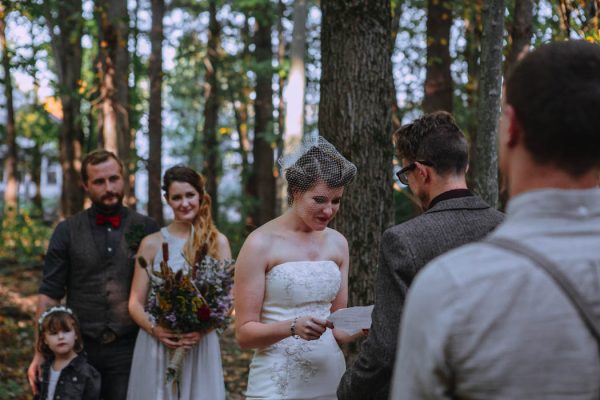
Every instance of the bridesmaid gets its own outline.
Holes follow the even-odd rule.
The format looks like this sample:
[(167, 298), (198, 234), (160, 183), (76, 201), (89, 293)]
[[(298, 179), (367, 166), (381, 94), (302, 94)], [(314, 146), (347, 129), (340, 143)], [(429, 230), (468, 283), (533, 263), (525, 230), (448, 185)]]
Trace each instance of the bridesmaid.
[[(136, 342), (127, 398), (143, 400), (153, 399), (160, 400), (180, 399), (199, 400), (217, 400), (225, 398), (223, 375), (218, 337), (214, 331), (177, 334), (156, 324), (144, 309), (149, 294), (150, 286), (146, 271), (137, 262), (135, 270), (129, 302), (129, 310), (133, 319), (141, 327)], [(205, 191), (203, 177), (192, 169), (182, 166), (175, 166), (166, 171), (163, 178), (163, 188), (168, 205), (172, 208), (174, 216), (173, 222), (156, 233), (148, 236), (142, 241), (138, 254), (148, 260), (162, 260), (162, 242), (169, 244), (169, 264), (175, 271), (184, 267), (186, 263), (184, 256), (192, 260), (195, 253), (203, 244), (208, 243), (208, 254), (214, 258), (225, 259), (232, 258), (228, 239), (216, 229), (211, 216), (211, 198)], [(178, 393), (173, 391), (172, 384), (165, 381), (165, 375), (168, 357), (168, 349), (174, 349), (181, 346), (192, 348), (185, 357), (182, 369)], [(153, 266), (158, 270), (158, 262), (153, 262)], [(194, 236), (189, 237), (193, 227)]]

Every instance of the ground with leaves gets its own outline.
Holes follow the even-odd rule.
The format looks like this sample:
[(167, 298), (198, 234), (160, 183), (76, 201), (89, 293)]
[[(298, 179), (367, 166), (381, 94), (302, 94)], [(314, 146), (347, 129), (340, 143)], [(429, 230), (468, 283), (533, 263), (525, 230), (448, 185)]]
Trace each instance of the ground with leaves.
[[(30, 390), (27, 382), (25, 371), (31, 360), (34, 346), (33, 317), (35, 310), (36, 295), (41, 276), (41, 269), (40, 265), (28, 266), (1, 265), (0, 270), (0, 400), (25, 400), (31, 398)], [(250, 351), (241, 350), (234, 339), (233, 331), (230, 327), (221, 336), (221, 347), (226, 388), (229, 400), (236, 400), (244, 398), (242, 394), (245, 389), (249, 362), (252, 354)]]

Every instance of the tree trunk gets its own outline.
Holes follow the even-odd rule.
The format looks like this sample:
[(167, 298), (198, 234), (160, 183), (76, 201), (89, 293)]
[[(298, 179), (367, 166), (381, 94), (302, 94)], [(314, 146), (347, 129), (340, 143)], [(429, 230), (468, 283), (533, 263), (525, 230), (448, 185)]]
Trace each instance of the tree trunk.
[[(130, 154), (131, 138), (129, 126), (129, 86), (128, 82), (129, 70), (128, 33), (128, 17), (127, 2), (120, 0), (96, 0), (96, 9), (99, 29), (99, 53), (97, 70), (99, 74), (100, 90), (100, 109), (99, 124), (104, 148), (117, 154), (126, 167), (130, 165)], [(126, 204), (132, 203), (128, 169), (125, 168), (124, 175)]]
[(306, 42), (306, 32), (307, 0), (298, 0), (294, 2), (292, 43), (290, 49), (290, 68), (287, 86), (285, 93), (286, 112), (285, 117), (284, 152), (288, 152), (297, 146), (302, 139), (304, 128), (304, 116), (305, 94), (306, 79), (305, 78), (305, 63), (304, 58)]
[(423, 109), (425, 113), (441, 110), (452, 112), (453, 108), (453, 83), (450, 69), (451, 61), (449, 50), (450, 30), (452, 23), (452, 2), (449, 0), (428, 0), (428, 6), (427, 29), (427, 54), (426, 75), (424, 89)]
[(276, 197), (275, 179), (273, 172), (274, 165), (273, 140), (273, 109), (272, 102), (273, 92), (271, 83), (273, 74), (271, 64), (273, 55), (271, 37), (273, 11), (270, 2), (265, 1), (255, 16), (256, 24), (254, 42), (255, 46), (256, 74), (255, 125), (253, 147), (253, 169), (249, 184), (252, 196), (256, 201), (256, 205), (250, 213), (250, 225), (259, 226), (267, 222), (275, 217)]
[(511, 41), (510, 50), (507, 57), (504, 70), (509, 71), (516, 62), (519, 59), (529, 51), (532, 35), (533, 13), (533, 0), (515, 0), (515, 5), (510, 36)]
[(393, 147), (391, 143), (391, 62), (390, 57), (391, 17), (390, 2), (382, 0), (373, 1), (355, 0), (342, 2), (335, 0), (322, 0), (322, 12), (321, 53), (322, 57), (321, 92), (319, 114), (319, 130), (322, 136), (330, 140), (343, 155), (356, 164), (359, 171), (355, 181), (346, 188), (343, 204), (333, 226), (348, 238), (350, 250), (350, 277), (349, 300), (351, 305), (364, 305), (374, 302), (373, 289), (381, 234), (393, 222), (392, 189), (392, 169)]
[(31, 170), (32, 180), (35, 187), (35, 191), (32, 200), (35, 212), (33, 213), (37, 216), (43, 216), (44, 212), (43, 207), (43, 202), (41, 192), (41, 170), (42, 156), (40, 147), (40, 143), (36, 140), (33, 147), (32, 152), (32, 166)]
[(217, 129), (218, 127), (219, 95), (220, 97), (217, 73), (219, 64), (220, 32), (221, 28), (217, 18), (217, 9), (215, 0), (209, 0), (209, 18), (207, 52), (204, 62), (206, 70), (205, 75), (204, 95), (205, 99), (203, 141), (203, 174), (206, 179), (206, 189), (212, 199), (211, 211), (214, 219), (217, 220), (218, 216), (218, 181), (221, 164)]
[(61, 201), (62, 214), (66, 217), (82, 210), (83, 206), (84, 194), (80, 184), (80, 170), (82, 151), (83, 129), (81, 124), (79, 86), (81, 78), (82, 56), (81, 40), (83, 28), (81, 0), (63, 0), (58, 7), (58, 2), (50, 1), (44, 3), (45, 18), (49, 28), (55, 65), (59, 84), (59, 92), (63, 114), (59, 142), (59, 157), (63, 175)]
[(238, 73), (234, 72), (235, 76), (230, 78), (230, 80), (239, 80), (239, 87), (234, 88), (233, 85), (228, 85), (229, 95), (233, 105), (235, 122), (239, 140), (239, 152), (241, 160), (241, 176), (242, 203), (240, 211), (243, 222), (247, 231), (251, 230), (253, 226), (249, 211), (253, 208), (253, 199), (249, 179), (252, 173), (249, 158), (251, 148), (249, 134), (249, 119), (248, 115), (249, 103), (249, 97), (251, 89), (247, 75), (246, 66), (250, 58), (250, 29), (248, 21), (248, 17), (244, 15), (244, 23), (240, 30), (240, 39), (244, 46), (240, 56), (242, 70)]
[[(279, 158), (283, 154), (284, 148), (284, 136), (286, 123), (285, 114), (286, 116), (285, 107), (284, 90), (285, 82), (284, 67), (286, 51), (286, 42), (283, 21), (285, 17), (285, 11), (286, 7), (283, 0), (278, 0), (277, 13), (277, 29), (278, 43), (277, 47), (278, 73), (278, 87), (277, 124), (278, 130), (277, 128), (276, 158)], [(277, 191), (278, 195), (277, 202), (280, 206), (280, 201), (279, 197), (281, 184), (279, 179), (277, 182)]]
[(571, 0), (559, 0), (557, 5), (560, 24), (561, 35), (559, 39), (563, 39), (564, 40), (570, 38), (571, 32), (571, 25), (570, 23), (571, 19), (571, 15), (572, 9)]
[(12, 86), (10, 52), (5, 34), (6, 26), (6, 18), (8, 11), (4, 4), (0, 3), (0, 45), (2, 52), (2, 66), (4, 74), (4, 96), (6, 100), (6, 111), (7, 115), (6, 124), (6, 140), (7, 152), (4, 161), (4, 168), (6, 179), (4, 198), (4, 218), (14, 217), (18, 211), (18, 190), (17, 151), (15, 121), (13, 99), (13, 90)]
[[(519, 59), (523, 57), (529, 50), (532, 36), (533, 12), (533, 0), (515, 0), (514, 9), (510, 34), (510, 48), (504, 64), (504, 74), (509, 73)], [(509, 194), (504, 175), (500, 174), (499, 179), (498, 209), (504, 211), (509, 199)]]
[[(390, 48), (390, 58), (394, 54), (397, 35), (400, 28), (401, 17), (404, 1), (400, 0), (396, 0), (396, 4), (392, 18)], [(392, 131), (395, 131), (401, 127), (402, 116), (400, 112), (400, 108), (397, 101), (397, 92), (393, 74), (392, 73), (390, 84), (391, 95), (392, 115)]]
[(476, 192), (493, 207), (497, 207), (498, 197), (497, 131), (500, 108), (502, 68), (503, 30), (504, 10), (504, 1), (500, 0), (496, 2), (484, 2), (482, 7), (483, 29), (481, 52), (481, 72), (478, 99), (478, 131), (475, 142), (473, 158), (475, 170), (473, 174)]
[[(284, 118), (285, 122), (281, 124), (284, 128), (281, 137), (281, 143), (278, 155), (287, 154), (297, 146), (302, 139), (304, 132), (305, 87), (306, 87), (304, 54), (306, 45), (306, 34), (307, 0), (296, 0), (293, 6), (293, 25), (292, 38), (290, 46), (290, 67), (287, 78), (287, 84), (283, 93), (281, 105), (285, 104), (285, 107), (279, 107), (283, 110), (280, 119)], [(287, 208), (287, 185), (284, 177), (278, 175), (277, 183), (278, 203), (281, 213)], [(283, 34), (281, 34), (279, 39), (283, 41)], [(280, 59), (284, 58), (284, 54), (280, 54)], [(286, 47), (280, 45), (280, 49)]]
[(466, 87), (467, 101), (467, 114), (466, 133), (473, 143), (476, 137), (477, 125), (476, 112), (480, 73), (480, 66), (479, 62), (481, 51), (481, 38), (482, 34), (481, 11), (481, 4), (482, 0), (476, 0), (465, 7), (465, 16), (464, 14), (466, 43), (464, 55), (467, 65), (467, 83)]
[(161, 184), (162, 166), (161, 156), (162, 151), (162, 44), (164, 36), (163, 31), (163, 21), (165, 9), (164, 0), (152, 0), (151, 4), (152, 18), (152, 26), (150, 34), (151, 50), (149, 61), (150, 94), (149, 105), (149, 145), (148, 174), (148, 215), (156, 220), (160, 226), (164, 225)]
[[(136, 176), (138, 169), (138, 162), (139, 156), (137, 151), (136, 142), (137, 133), (141, 126), (140, 122), (143, 112), (141, 105), (143, 98), (142, 92), (139, 88), (139, 82), (142, 75), (147, 75), (143, 71), (143, 62), (138, 52), (138, 47), (140, 31), (139, 26), (139, 18), (140, 0), (133, 0), (134, 7), (132, 11), (133, 19), (131, 28), (129, 31), (131, 38), (133, 50), (131, 53), (131, 79), (132, 83), (129, 89), (129, 112), (130, 150), (128, 170), (129, 174), (129, 182), (130, 194), (128, 200), (128, 206), (133, 209), (137, 209), (136, 182)], [(147, 74), (149, 78), (149, 70)]]

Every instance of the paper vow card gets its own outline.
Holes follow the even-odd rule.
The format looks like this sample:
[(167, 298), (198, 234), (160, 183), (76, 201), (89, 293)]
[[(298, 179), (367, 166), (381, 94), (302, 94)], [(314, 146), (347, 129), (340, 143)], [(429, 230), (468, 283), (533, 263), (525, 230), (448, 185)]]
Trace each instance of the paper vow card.
[(351, 334), (357, 333), (363, 329), (369, 329), (371, 325), (371, 315), (374, 305), (368, 306), (360, 306), (340, 309), (330, 315), (327, 319), (332, 322), (336, 329), (341, 329)]

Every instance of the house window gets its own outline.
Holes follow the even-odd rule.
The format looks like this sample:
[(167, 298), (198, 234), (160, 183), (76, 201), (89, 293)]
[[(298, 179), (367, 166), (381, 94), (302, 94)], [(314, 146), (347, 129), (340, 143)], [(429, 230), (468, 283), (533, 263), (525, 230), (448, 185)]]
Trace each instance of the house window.
[(47, 184), (52, 185), (56, 185), (57, 183), (57, 174), (55, 170), (49, 170), (47, 173)]

